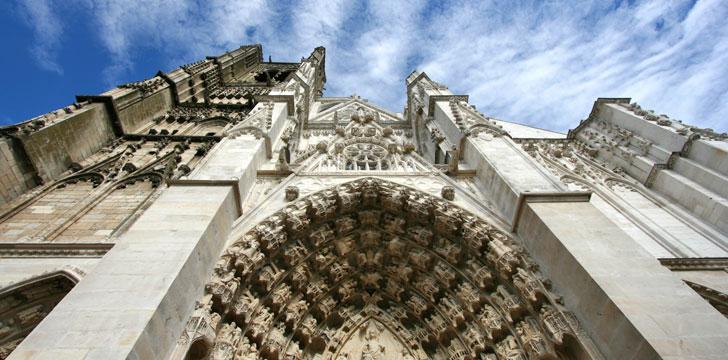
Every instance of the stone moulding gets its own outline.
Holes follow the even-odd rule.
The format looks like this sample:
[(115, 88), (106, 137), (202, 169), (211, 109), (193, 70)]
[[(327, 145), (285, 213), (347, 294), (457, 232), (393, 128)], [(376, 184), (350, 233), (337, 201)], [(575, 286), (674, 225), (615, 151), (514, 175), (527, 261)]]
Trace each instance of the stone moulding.
[(106, 254), (114, 245), (110, 243), (0, 243), (0, 257), (9, 258), (27, 258), (50, 257), (92, 257), (99, 258)]
[(686, 280), (685, 283), (713, 306), (717, 310), (727, 318), (728, 318), (728, 295), (719, 291), (713, 289), (706, 286), (689, 281)]
[(728, 269), (728, 257), (717, 257), (715, 258), (662, 258), (658, 259), (662, 265), (673, 271), (689, 271), (712, 270), (723, 270)]

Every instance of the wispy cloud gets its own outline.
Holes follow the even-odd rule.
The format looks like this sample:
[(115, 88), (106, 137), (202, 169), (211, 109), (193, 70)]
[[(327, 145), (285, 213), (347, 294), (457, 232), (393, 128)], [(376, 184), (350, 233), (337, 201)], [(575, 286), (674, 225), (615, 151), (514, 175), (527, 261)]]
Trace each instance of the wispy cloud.
[[(327, 96), (346, 96), (356, 93), (390, 110), (401, 111), (405, 103), (404, 79), (415, 67), (447, 86), (455, 93), (469, 94), (472, 103), (489, 116), (561, 131), (571, 128), (586, 116), (596, 97), (631, 97), (647, 107), (700, 126), (728, 130), (728, 30), (728, 4), (721, 0), (675, 1), (648, 0), (631, 2), (579, 1), (526, 1), (522, 2), (420, 1), (404, 2), (387, 0), (353, 1), (308, 0), (289, 3), (254, 1), (142, 1), (84, 0), (101, 42), (112, 58), (106, 80), (109, 86), (134, 73), (134, 65), (145, 58), (145, 51), (152, 49), (168, 59), (159, 68), (170, 68), (249, 43), (262, 43), (264, 51), (278, 61), (295, 61), (320, 45), (327, 47)], [(35, 0), (26, 3), (31, 24), (49, 27), (35, 32), (62, 34), (62, 26), (48, 2)], [(59, 67), (50, 49), (58, 49), (58, 36), (47, 39), (39, 35), (33, 48), (45, 49), (47, 68)]]
[(63, 71), (62, 67), (58, 64), (57, 59), (58, 52), (60, 48), (60, 40), (63, 33), (63, 27), (59, 18), (52, 9), (53, 5), (50, 0), (26, 0), (18, 5), (18, 12), (27, 24), (32, 28), (35, 42), (29, 49), (33, 57), (41, 68), (62, 75)]

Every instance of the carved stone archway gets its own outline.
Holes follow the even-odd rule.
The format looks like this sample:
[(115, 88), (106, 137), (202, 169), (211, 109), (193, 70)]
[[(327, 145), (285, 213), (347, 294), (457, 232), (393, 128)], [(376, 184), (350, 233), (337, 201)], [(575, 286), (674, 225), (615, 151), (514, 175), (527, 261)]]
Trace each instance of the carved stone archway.
[(0, 289), (0, 359), (6, 359), (9, 355), (20, 343), (45, 317), (75, 285), (80, 279), (82, 271), (78, 270), (63, 269), (43, 274), (19, 282)]
[[(572, 314), (565, 310), (550, 289), (550, 283), (516, 240), (485, 220), (444, 200), (401, 185), (374, 178), (364, 178), (315, 193), (292, 203), (256, 225), (223, 252), (195, 312), (182, 335), (174, 357), (213, 359), (356, 359), (401, 358), (486, 359), (513, 359), (602, 358)], [(378, 334), (367, 329), (372, 320), (381, 325)]]

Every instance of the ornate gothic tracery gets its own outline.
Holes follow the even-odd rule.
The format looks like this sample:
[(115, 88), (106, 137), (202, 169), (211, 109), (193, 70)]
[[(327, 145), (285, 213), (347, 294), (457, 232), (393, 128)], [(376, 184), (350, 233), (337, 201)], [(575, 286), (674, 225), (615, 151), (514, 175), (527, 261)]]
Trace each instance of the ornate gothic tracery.
[(353, 114), (350, 121), (344, 126), (337, 126), (335, 133), (331, 140), (331, 145), (327, 142), (320, 142), (317, 146), (318, 151), (323, 154), (312, 162), (308, 169), (313, 172), (350, 170), (369, 171), (402, 171), (406, 172), (430, 170), (421, 162), (415, 159), (413, 154), (414, 146), (411, 142), (403, 141), (396, 136), (391, 127), (382, 127), (373, 115), (365, 112), (363, 108), (359, 108), (357, 113)]
[(600, 358), (599, 354), (580, 328), (575, 318), (563, 309), (549, 289), (549, 284), (523, 249), (510, 237), (492, 225), (444, 200), (435, 198), (406, 187), (378, 179), (366, 178), (313, 194), (296, 201), (262, 221), (224, 251), (198, 305), (181, 338), (176, 354), (199, 359), (305, 359), (380, 359), (398, 357), (409, 359), (441, 358), (456, 359), (523, 359)]

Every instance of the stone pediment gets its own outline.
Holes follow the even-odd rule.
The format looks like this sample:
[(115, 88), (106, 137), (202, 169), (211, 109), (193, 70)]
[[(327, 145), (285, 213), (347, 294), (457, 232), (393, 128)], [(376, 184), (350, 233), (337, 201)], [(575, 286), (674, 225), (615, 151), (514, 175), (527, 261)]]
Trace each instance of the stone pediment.
[(376, 121), (380, 123), (384, 122), (388, 123), (395, 122), (405, 122), (405, 119), (399, 115), (372, 104), (357, 97), (332, 106), (327, 106), (328, 104), (321, 105), (324, 110), (312, 116), (309, 122), (325, 122), (348, 123), (353, 115), (359, 114), (362, 118), (366, 115), (372, 115)]

